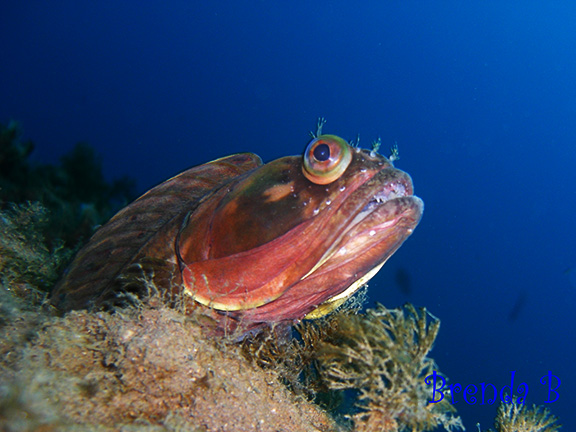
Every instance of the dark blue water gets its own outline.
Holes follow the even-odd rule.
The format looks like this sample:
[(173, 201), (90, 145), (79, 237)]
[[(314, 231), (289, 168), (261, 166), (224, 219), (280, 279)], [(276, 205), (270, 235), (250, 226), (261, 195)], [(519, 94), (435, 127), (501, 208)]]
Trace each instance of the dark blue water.
[[(359, 133), (365, 146), (380, 135), (386, 148), (397, 141), (401, 158), (396, 165), (412, 174), (417, 192), (426, 202), (424, 218), (414, 234), (371, 283), (370, 299), (394, 308), (407, 301), (425, 306), (442, 320), (440, 335), (432, 355), (453, 383), (508, 385), (515, 370), (515, 388), (524, 381), (529, 387), (527, 403), (544, 404), (561, 418), (567, 431), (576, 429), (573, 407), (576, 385), (573, 363), (576, 356), (576, 286), (570, 284), (576, 262), (576, 4), (572, 2), (497, 1), (493, 2), (295, 2), (235, 1), (223, 2), (157, 1), (87, 2), (65, 0), (4, 6), (0, 18), (0, 122), (21, 121), (26, 137), (36, 141), (35, 160), (54, 163), (78, 141), (89, 141), (102, 154), (106, 177), (135, 176), (140, 192), (190, 166), (235, 152), (254, 151), (267, 160), (302, 151), (319, 115), (329, 118), (325, 130), (351, 140)], [(479, 421), (484, 429), (491, 425), (496, 405), (468, 404), (460, 395), (457, 405), (470, 432)], [(550, 404), (540, 378), (549, 372), (561, 379), (558, 400)]]

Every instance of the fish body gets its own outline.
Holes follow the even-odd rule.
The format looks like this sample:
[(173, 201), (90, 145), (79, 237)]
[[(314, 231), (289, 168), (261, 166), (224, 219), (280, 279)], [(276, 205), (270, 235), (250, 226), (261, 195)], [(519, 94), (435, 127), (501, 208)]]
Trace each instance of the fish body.
[(373, 276), (414, 230), (422, 216), (423, 202), (414, 195), (411, 178), (379, 153), (351, 146), (335, 135), (320, 135), (309, 144), (303, 156), (288, 156), (263, 164), (258, 156), (250, 153), (236, 154), (189, 169), (152, 189), (122, 210), (96, 232), (84, 248), (78, 254), (52, 294), (52, 303), (61, 309), (100, 308), (113, 304), (125, 294), (127, 285), (122, 283), (135, 267), (153, 269), (155, 283), (164, 298), (177, 298), (209, 308), (214, 315), (251, 324), (289, 322), (306, 317), (315, 318), (330, 312)]

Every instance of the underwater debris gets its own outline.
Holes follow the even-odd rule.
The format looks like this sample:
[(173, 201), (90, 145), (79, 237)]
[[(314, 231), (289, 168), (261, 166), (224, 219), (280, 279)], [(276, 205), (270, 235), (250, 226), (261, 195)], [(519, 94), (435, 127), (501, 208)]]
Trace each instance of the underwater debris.
[(358, 408), (362, 411), (352, 416), (356, 431), (425, 431), (442, 425), (446, 430), (464, 429), (460, 418), (452, 414), (454, 408), (447, 402), (431, 403), (432, 389), (423, 381), (435, 368), (435, 363), (428, 355), (438, 332), (440, 322), (424, 309), (417, 310), (409, 304), (402, 309), (387, 309), (380, 304), (374, 309), (368, 309), (365, 314), (342, 314), (336, 321), (329, 338), (318, 346), (318, 362), (319, 372), (329, 388), (342, 390), (353, 389), (358, 391)]
[[(555, 432), (559, 430), (561, 425), (557, 424), (558, 419), (550, 413), (548, 409), (541, 406), (534, 405), (529, 410), (523, 403), (518, 403), (515, 396), (512, 403), (507, 403), (501, 402), (498, 408), (497, 415), (495, 421), (495, 430), (498, 432)], [(492, 429), (487, 432), (493, 432)]]

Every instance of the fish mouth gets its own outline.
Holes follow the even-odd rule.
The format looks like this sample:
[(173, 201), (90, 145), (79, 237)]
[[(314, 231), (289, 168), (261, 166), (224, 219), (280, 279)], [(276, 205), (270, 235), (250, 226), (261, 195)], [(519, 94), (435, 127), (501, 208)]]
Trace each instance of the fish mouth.
[[(346, 214), (348, 221), (341, 233), (337, 236), (318, 262), (303, 278), (345, 268), (354, 268), (363, 284), (368, 280), (361, 279), (366, 273), (371, 273), (371, 277), (413, 232), (422, 217), (424, 206), (423, 201), (413, 194), (412, 180), (408, 174), (395, 168), (389, 168), (379, 172), (373, 177), (358, 187), (354, 194), (356, 198), (350, 200), (349, 208), (345, 205), (339, 210)], [(353, 262), (363, 261), (359, 268), (349, 265)]]
[(303, 278), (311, 277), (328, 278), (332, 272), (349, 281), (341, 291), (328, 298), (304, 317), (310, 319), (318, 318), (335, 310), (371, 279), (378, 272), (388, 259), (412, 233), (422, 217), (424, 205), (422, 200), (413, 194), (413, 188), (410, 176), (402, 171), (393, 168), (378, 174), (359, 188), (358, 194), (364, 198), (350, 218), (346, 228), (338, 237), (315, 266)]
[(407, 195), (405, 196), (397, 196), (387, 199), (381, 197), (377, 197), (369, 202), (364, 208), (356, 217), (357, 222), (348, 229), (347, 233), (355, 232), (355, 235), (361, 235), (367, 231), (368, 237), (372, 237), (380, 235), (391, 235), (393, 231), (404, 241), (413, 231), (421, 219), (424, 205), (422, 200), (418, 197), (413, 195)]
[(391, 206), (394, 201), (398, 199), (410, 197), (420, 199), (413, 196), (413, 190), (412, 181), (408, 175), (402, 171), (396, 170), (394, 174), (396, 178), (383, 184), (382, 188), (375, 191), (365, 205), (356, 216), (354, 221), (349, 225), (354, 225), (358, 219), (362, 220), (368, 215), (378, 210), (383, 206)]
[(371, 244), (376, 244), (383, 240), (382, 234), (390, 236), (393, 232), (404, 239), (410, 235), (420, 220), (423, 212), (423, 201), (413, 194), (413, 184), (409, 175), (403, 171), (391, 168), (379, 172), (356, 191), (359, 197), (364, 197), (360, 205), (356, 206), (340, 239), (335, 242), (335, 246), (345, 240), (349, 244), (355, 236), (364, 239), (368, 248)]
[(376, 192), (376, 193), (368, 202), (364, 207), (361, 212), (370, 212), (380, 205), (381, 205), (396, 198), (408, 196), (412, 195), (412, 187), (411, 182), (403, 178), (398, 181), (387, 183), (382, 190)]

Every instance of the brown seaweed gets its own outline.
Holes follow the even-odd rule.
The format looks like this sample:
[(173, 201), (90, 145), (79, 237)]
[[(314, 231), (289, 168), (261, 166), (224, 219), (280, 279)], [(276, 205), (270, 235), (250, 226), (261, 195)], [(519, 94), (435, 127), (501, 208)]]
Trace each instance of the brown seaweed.
[[(534, 405), (528, 409), (523, 403), (519, 403), (514, 396), (514, 398), (511, 403), (507, 403), (501, 402), (498, 408), (495, 423), (495, 430), (498, 432), (555, 432), (559, 430), (561, 426), (557, 423), (558, 419), (550, 413), (548, 409), (541, 406)], [(487, 432), (494, 432), (492, 429)]]

